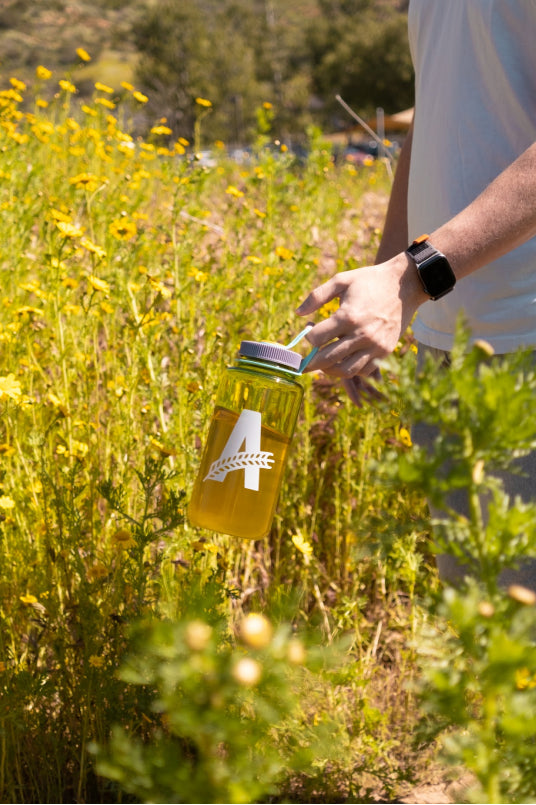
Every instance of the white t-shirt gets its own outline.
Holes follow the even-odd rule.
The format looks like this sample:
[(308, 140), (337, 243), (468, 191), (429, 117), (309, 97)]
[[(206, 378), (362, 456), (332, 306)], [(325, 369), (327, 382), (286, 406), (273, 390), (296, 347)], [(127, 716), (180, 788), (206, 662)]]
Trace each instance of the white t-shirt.
[[(416, 74), (416, 105), (408, 199), (408, 223), (410, 240), (438, 227), (466, 206), (503, 170), (536, 140), (536, 0), (410, 0), (409, 11), (410, 46)], [(417, 341), (448, 351), (451, 347), (458, 314), (462, 308), (473, 337), (487, 339), (498, 353), (513, 351), (519, 346), (536, 346), (536, 237), (458, 282), (454, 290), (441, 300), (428, 302), (421, 306), (413, 328)]]

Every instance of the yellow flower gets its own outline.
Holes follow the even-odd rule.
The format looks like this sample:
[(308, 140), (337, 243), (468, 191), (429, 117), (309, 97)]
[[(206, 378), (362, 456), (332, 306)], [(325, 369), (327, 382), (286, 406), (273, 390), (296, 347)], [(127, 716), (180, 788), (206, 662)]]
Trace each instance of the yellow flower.
[(536, 687), (536, 674), (531, 674), (528, 668), (524, 667), (516, 670), (515, 675), (515, 680), (516, 686), (518, 690), (531, 689)]
[(101, 656), (95, 655), (91, 655), (88, 660), (89, 664), (92, 668), (101, 668), (103, 667), (105, 662), (103, 657)]
[(126, 550), (132, 547), (135, 547), (136, 543), (132, 536), (130, 532), (124, 529), (120, 529), (114, 533), (111, 538), (115, 548), (121, 550)]
[(134, 86), (128, 82), (124, 81), (122, 81), (120, 85), (121, 85), (121, 87), (128, 91), (133, 92), (134, 90)]
[(93, 290), (102, 292), (109, 295), (110, 290), (110, 286), (108, 282), (97, 277), (91, 274), (88, 278), (89, 283), (93, 289)]
[(272, 103), (268, 102), (264, 102), (263, 104), (263, 108), (266, 110), (271, 110), (273, 107)]
[(149, 101), (148, 97), (139, 91), (133, 91), (133, 96), (137, 101), (141, 103), (145, 103)]
[(226, 193), (233, 196), (237, 198), (244, 196), (244, 193), (234, 186), (233, 185), (229, 185), (226, 189)]
[(95, 103), (103, 106), (106, 108), (110, 109), (114, 109), (116, 108), (116, 104), (112, 101), (111, 101), (107, 98), (100, 98), (100, 97), (95, 99)]
[(294, 253), (286, 247), (278, 246), (275, 250), (277, 256), (284, 260), (291, 259), (294, 255)]
[(165, 299), (169, 299), (172, 295), (170, 289), (166, 287), (162, 281), (158, 279), (147, 274), (148, 281), (153, 289)]
[(212, 104), (210, 100), (205, 99), (201, 97), (196, 97), (195, 101), (198, 105), (203, 107), (208, 108), (212, 107)]
[(38, 79), (45, 80), (50, 79), (52, 75), (51, 71), (45, 67), (41, 65), (39, 65), (36, 69), (36, 76)]
[(15, 507), (15, 503), (11, 497), (4, 495), (3, 494), (0, 498), (0, 508), (5, 509), (12, 509)]
[(82, 61), (87, 62), (91, 61), (91, 57), (87, 52), (86, 50), (80, 47), (76, 49), (76, 53), (77, 55)]
[(6, 376), (0, 377), (0, 399), (7, 397), (19, 402), (22, 393), (19, 381), (15, 379), (14, 373), (11, 373)]
[(106, 182), (107, 181), (91, 173), (83, 172), (71, 178), (68, 182), (72, 185), (86, 189), (91, 192), (93, 191)]
[(87, 574), (88, 581), (92, 582), (106, 577), (109, 573), (108, 568), (101, 562), (97, 561), (88, 569)]
[(26, 605), (30, 605), (38, 603), (38, 599), (33, 595), (29, 594), (26, 594), (21, 596), (20, 595), (19, 599), (22, 603)]
[(313, 553), (313, 548), (311, 544), (300, 534), (292, 535), (292, 541), (296, 548), (308, 559)]
[(162, 125), (158, 125), (151, 128), (150, 132), (151, 134), (160, 135), (168, 135), (172, 134), (172, 130), (167, 126)]
[(86, 238), (83, 238), (80, 243), (86, 250), (96, 255), (100, 259), (106, 258), (106, 253), (104, 249)]
[(76, 93), (77, 89), (75, 85), (71, 82), (65, 79), (61, 79), (58, 83), (59, 83), (60, 88), (66, 92), (71, 93)]
[(72, 450), (70, 451), (70, 455), (76, 458), (84, 459), (89, 450), (89, 444), (76, 440), (72, 440)]
[(111, 222), (109, 229), (113, 236), (120, 240), (129, 240), (137, 234), (137, 227), (135, 223), (124, 218), (118, 219)]
[(73, 224), (62, 221), (57, 221), (56, 226), (63, 235), (68, 238), (72, 238), (81, 237), (83, 234), (83, 230)]
[(408, 429), (402, 426), (399, 429), (398, 436), (400, 441), (404, 446), (408, 447), (412, 447), (412, 442), (410, 433)]
[(20, 91), (24, 91), (26, 88), (26, 84), (18, 79), (13, 77), (9, 79), (12, 86), (13, 86), (15, 90)]
[(98, 116), (98, 113), (94, 108), (90, 107), (86, 104), (82, 104), (81, 107), (82, 111), (86, 114), (94, 117)]
[(114, 89), (98, 81), (97, 81), (94, 86), (98, 91), (103, 92), (108, 94), (112, 94), (114, 93)]

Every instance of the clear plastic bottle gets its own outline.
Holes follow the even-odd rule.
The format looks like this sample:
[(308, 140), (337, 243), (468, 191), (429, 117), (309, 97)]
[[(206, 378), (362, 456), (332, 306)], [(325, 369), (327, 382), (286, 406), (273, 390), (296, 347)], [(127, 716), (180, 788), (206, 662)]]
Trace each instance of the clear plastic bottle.
[(299, 354), (283, 346), (266, 342), (242, 341), (235, 365), (227, 368), (220, 385), (206, 443), (188, 509), (189, 520), (192, 524), (230, 535), (250, 539), (260, 539), (268, 534), (274, 515), (288, 453), (303, 395), (303, 388), (298, 379), (302, 360)]

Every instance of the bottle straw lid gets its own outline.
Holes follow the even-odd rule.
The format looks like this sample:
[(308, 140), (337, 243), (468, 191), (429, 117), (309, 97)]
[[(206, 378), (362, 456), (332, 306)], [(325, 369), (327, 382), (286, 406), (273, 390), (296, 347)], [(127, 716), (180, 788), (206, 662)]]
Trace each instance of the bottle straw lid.
[(242, 341), (239, 350), (240, 356), (276, 363), (289, 368), (297, 372), (300, 368), (302, 360), (301, 355), (279, 344), (268, 342)]

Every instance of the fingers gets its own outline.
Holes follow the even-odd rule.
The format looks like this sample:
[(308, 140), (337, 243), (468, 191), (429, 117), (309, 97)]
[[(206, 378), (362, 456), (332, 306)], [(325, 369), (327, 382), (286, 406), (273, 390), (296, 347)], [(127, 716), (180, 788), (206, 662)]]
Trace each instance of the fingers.
[(322, 285), (312, 291), (296, 310), (296, 315), (301, 316), (308, 315), (316, 311), (324, 305), (339, 295), (339, 287), (338, 276), (332, 278)]
[[(365, 402), (381, 399), (381, 394), (376, 388), (360, 376), (343, 379), (343, 385), (350, 399), (357, 407), (361, 408)], [(377, 368), (369, 377), (377, 382), (381, 379), (381, 374)]]
[(372, 356), (370, 350), (364, 350), (352, 353), (349, 357), (338, 363), (332, 363), (326, 362), (323, 366), (322, 355), (322, 350), (317, 354), (307, 367), (306, 372), (321, 370), (324, 374), (335, 377), (346, 379), (359, 375), (366, 377), (374, 374), (377, 370), (377, 365), (376, 358)]

